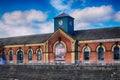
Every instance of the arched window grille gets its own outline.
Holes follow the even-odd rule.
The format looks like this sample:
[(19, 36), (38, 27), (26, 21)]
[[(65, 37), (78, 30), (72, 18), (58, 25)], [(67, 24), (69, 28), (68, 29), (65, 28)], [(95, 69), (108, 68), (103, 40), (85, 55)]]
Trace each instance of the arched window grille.
[(23, 52), (21, 49), (17, 51), (17, 62), (19, 63), (23, 63), (23, 55), (24, 57)]
[(114, 60), (116, 60), (120, 59), (120, 49), (117, 44), (114, 48)]
[(101, 45), (98, 49), (98, 60), (104, 60), (104, 50), (102, 46)]
[(37, 60), (40, 61), (42, 60), (42, 53), (40, 49), (37, 49)]
[(32, 61), (32, 52), (33, 54), (32, 49), (29, 49), (28, 52), (28, 60), (31, 61)]

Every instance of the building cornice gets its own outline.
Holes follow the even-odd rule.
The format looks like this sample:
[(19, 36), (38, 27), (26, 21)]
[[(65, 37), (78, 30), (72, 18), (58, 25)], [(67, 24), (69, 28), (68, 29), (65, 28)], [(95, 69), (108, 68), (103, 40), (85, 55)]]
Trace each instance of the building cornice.
[[(120, 41), (120, 38), (116, 38), (114, 39), (105, 39), (93, 40), (87, 40), (79, 41), (79, 43), (87, 43), (100, 42), (115, 42)], [(15, 45), (8, 45), (4, 46), (5, 48), (12, 47), (17, 47), (30, 46), (34, 46), (45, 45), (46, 41), (45, 43), (32, 44), (27, 44)]]
[(115, 42), (120, 41), (120, 38), (115, 38), (113, 39), (105, 39), (93, 40), (87, 40), (79, 41), (79, 43), (86, 43), (99, 42)]
[(34, 46), (45, 45), (45, 43), (40, 43), (36, 44), (27, 44), (15, 45), (8, 45), (4, 46), (5, 48), (14, 47), (19, 47), (30, 46)]

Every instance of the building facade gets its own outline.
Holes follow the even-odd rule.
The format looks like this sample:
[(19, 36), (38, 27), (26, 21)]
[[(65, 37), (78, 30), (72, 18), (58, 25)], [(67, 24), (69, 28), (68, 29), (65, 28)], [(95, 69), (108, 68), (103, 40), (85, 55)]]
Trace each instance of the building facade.
[(4, 38), (0, 38), (0, 59), (1, 64), (45, 64), (43, 63), (50, 64), (60, 63), (69, 64), (79, 63), (86, 64), (113, 64), (120, 63), (120, 27), (106, 28), (99, 29), (81, 30), (74, 31), (74, 18), (64, 13), (61, 14), (54, 18), (54, 33), (44, 34), (34, 35), (26, 36), (14, 37)]

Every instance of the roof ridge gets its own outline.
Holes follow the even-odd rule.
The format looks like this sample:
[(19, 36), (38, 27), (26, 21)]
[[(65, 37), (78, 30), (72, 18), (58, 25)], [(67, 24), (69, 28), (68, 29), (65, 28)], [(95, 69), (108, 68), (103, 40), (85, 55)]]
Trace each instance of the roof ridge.
[(40, 36), (45, 35), (51, 35), (53, 33), (48, 33), (44, 34), (36, 34), (28, 35), (16, 36), (6, 37), (0, 38), (0, 39), (13, 38), (25, 37), (36, 36), (42, 35)]
[(109, 29), (115, 29), (113, 28), (117, 29), (115, 28), (120, 28), (120, 26), (116, 26), (114, 27), (108, 27), (110, 28), (107, 27), (103, 28), (99, 28), (89, 29), (77, 30), (76, 30), (73, 32), (79, 31), (83, 31), (92, 30), (96, 30)]
[(74, 18), (64, 12), (60, 14), (53, 18), (56, 18), (65, 17), (69, 17)]

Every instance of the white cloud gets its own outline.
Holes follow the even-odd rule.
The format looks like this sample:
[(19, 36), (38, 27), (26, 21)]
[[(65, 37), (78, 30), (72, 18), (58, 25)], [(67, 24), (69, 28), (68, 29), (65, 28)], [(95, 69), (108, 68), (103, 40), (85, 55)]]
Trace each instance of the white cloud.
[(58, 10), (63, 10), (70, 9), (71, 6), (73, 2), (73, 0), (51, 0), (50, 2), (52, 6)]
[(81, 9), (74, 10), (71, 14), (75, 19), (79, 19), (81, 21), (93, 22), (106, 21), (110, 20), (111, 18), (111, 16), (113, 12), (113, 10), (111, 6), (102, 6), (98, 7), (88, 7), (84, 9), (80, 10)]
[(90, 26), (90, 23), (85, 22), (81, 22), (79, 23), (75, 22), (75, 30), (85, 29), (89, 28), (87, 27)]
[(6, 37), (13, 36), (26, 35), (33, 34), (34, 32), (34, 30), (32, 28), (24, 26), (11, 26), (7, 24), (5, 24), (2, 22), (0, 22), (0, 37)]
[(41, 24), (38, 24), (39, 28), (38, 32), (39, 31), (42, 33), (50, 33), (54, 31), (54, 26), (53, 22), (45, 22)]
[(120, 22), (120, 11), (118, 11), (115, 15), (114, 17), (115, 21)]
[(31, 10), (29, 11), (23, 11), (25, 12), (20, 11), (16, 11), (9, 13), (5, 13), (3, 16), (3, 22), (4, 20), (5, 24), (15, 25), (18, 24), (16, 25), (20, 24), (18, 25), (22, 24), (25, 24), (30, 23), (34, 21), (38, 21), (41, 22), (46, 20), (47, 16), (47, 15), (40, 11), (35, 10)]
[[(29, 35), (39, 33), (46, 33), (46, 32), (48, 33), (54, 31), (52, 30), (51, 29), (53, 25), (49, 22), (46, 22), (47, 23), (49, 24), (44, 25), (46, 20), (47, 16), (47, 14), (42, 12), (43, 11), (32, 10), (28, 10), (30, 11), (22, 11), (24, 12), (20, 11), (15, 11), (10, 13), (6, 13), (3, 15), (1, 20), (0, 21), (0, 37), (7, 37), (14, 36)], [(48, 31), (44, 32), (45, 28), (47, 28), (46, 30)], [(47, 26), (49, 27), (46, 27)]]
[(44, 13), (40, 11), (32, 10), (31, 11), (27, 11), (25, 12), (26, 18), (28, 22), (37, 21), (45, 21), (47, 17), (48, 16)]
[(108, 21), (112, 19), (113, 12), (114, 12), (111, 6), (101, 6), (99, 7), (89, 7), (82, 9), (77, 9), (72, 12), (71, 15), (72, 16), (75, 18), (75, 29), (81, 28), (80, 27), (80, 26), (83, 27), (88, 27), (86, 26), (90, 27), (90, 24), (99, 23)]

